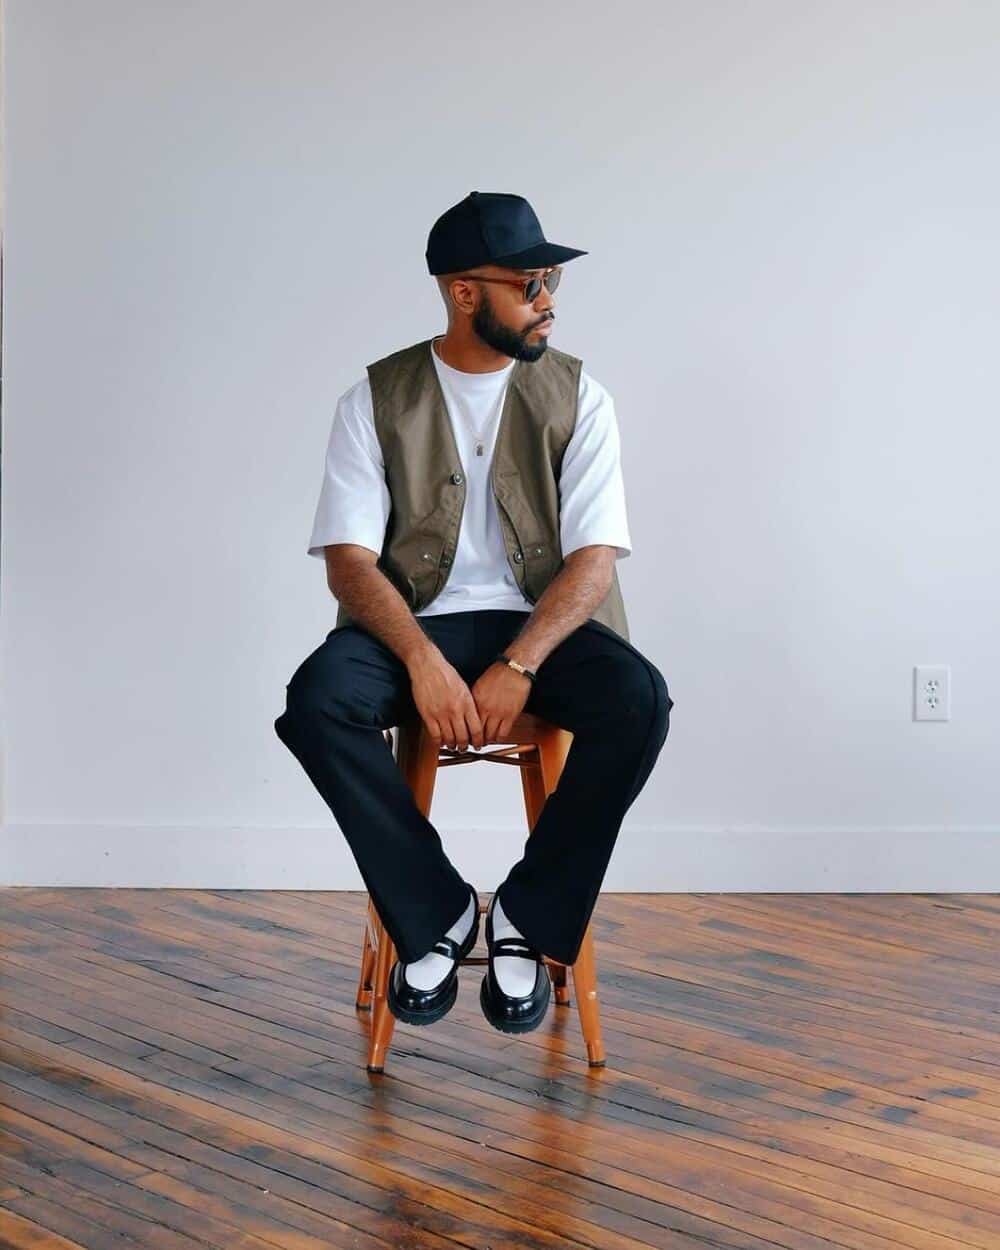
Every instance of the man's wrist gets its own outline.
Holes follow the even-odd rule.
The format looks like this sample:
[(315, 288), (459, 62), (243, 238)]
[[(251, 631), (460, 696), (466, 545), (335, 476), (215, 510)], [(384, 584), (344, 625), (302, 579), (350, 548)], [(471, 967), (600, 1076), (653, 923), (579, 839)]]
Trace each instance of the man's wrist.
[(409, 671), (413, 670), (414, 666), (425, 664), (430, 659), (441, 655), (440, 649), (434, 641), (424, 632), (422, 628), (418, 627), (420, 636), (413, 639), (412, 643), (408, 646), (402, 657), (404, 663)]
[(509, 651), (500, 653), (495, 657), (495, 661), (527, 678), (533, 684), (538, 674), (527, 665), (523, 664), (510, 655)]
[(524, 645), (515, 639), (503, 649), (502, 654), (536, 672), (545, 657), (538, 654), (536, 649)]

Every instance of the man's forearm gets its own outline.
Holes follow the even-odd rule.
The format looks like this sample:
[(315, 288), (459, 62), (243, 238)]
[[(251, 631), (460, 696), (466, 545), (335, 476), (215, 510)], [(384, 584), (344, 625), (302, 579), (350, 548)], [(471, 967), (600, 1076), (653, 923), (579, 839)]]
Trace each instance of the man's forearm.
[(378, 638), (410, 669), (439, 650), (436, 645), (422, 628), (409, 606), (395, 586), (374, 563), (359, 562), (339, 570), (335, 587), (331, 585), (331, 591), (353, 620)]
[(593, 615), (594, 610), (605, 597), (612, 583), (615, 555), (614, 547), (592, 545), (573, 552), (539, 598), (526, 623), (516, 637), (505, 649), (505, 654), (534, 671), (561, 641)]

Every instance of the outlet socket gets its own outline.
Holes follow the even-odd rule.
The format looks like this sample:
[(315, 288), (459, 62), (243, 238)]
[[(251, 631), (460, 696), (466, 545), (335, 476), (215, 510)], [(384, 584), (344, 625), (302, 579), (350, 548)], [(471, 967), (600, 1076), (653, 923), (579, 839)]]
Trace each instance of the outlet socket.
[(913, 698), (914, 702), (914, 719), (920, 721), (950, 721), (950, 666), (914, 666)]

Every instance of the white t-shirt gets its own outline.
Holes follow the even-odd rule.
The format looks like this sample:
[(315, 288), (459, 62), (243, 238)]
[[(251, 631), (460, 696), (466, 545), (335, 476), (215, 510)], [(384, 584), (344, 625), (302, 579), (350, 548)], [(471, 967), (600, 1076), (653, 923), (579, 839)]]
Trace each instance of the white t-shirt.
[[(442, 361), (430, 346), (462, 464), (467, 492), (455, 555), (446, 584), (432, 602), (415, 614), (420, 616), (487, 608), (532, 611), (534, 605), (522, 594), (508, 563), (489, 474), (506, 387), (515, 362), (495, 372), (473, 373), (458, 370)], [(328, 444), (324, 475), (307, 554), (324, 558), (324, 545), (353, 542), (380, 553), (392, 505), (375, 427), (370, 383), (367, 374), (338, 399)], [(618, 560), (631, 554), (617, 422), (612, 398), (604, 388), (581, 369), (577, 421), (563, 457), (559, 482), (561, 548), (563, 557), (586, 544), (614, 545)]]

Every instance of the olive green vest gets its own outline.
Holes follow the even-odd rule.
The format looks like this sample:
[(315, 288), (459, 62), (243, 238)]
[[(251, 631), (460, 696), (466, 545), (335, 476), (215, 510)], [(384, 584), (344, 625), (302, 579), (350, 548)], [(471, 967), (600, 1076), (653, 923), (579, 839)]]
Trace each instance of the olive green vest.
[[(377, 565), (416, 613), (432, 602), (446, 584), (456, 551), (466, 491), (462, 465), (436, 369), (431, 358), (431, 340), (423, 340), (366, 366), (372, 393), (375, 428), (383, 458), (392, 507)], [(535, 603), (562, 566), (558, 482), (563, 455), (576, 423), (581, 359), (550, 347), (534, 362), (515, 360), (506, 390), (491, 467), (491, 480), (508, 562), (519, 587), (531, 603)], [(628, 640), (628, 627), (616, 569), (609, 590), (591, 616)], [(353, 622), (344, 608), (339, 606), (335, 630)]]

